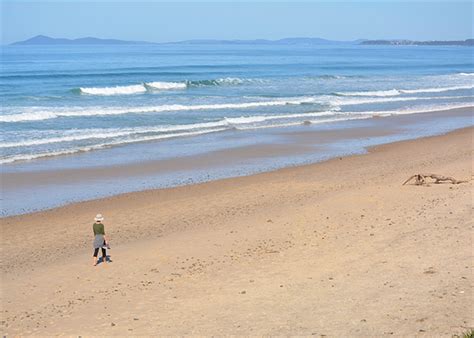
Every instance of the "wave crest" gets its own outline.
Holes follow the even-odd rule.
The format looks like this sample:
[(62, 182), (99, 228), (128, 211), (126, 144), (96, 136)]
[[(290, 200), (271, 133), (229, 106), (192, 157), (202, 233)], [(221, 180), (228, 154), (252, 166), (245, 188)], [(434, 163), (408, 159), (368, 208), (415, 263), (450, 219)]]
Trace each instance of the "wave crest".
[(236, 117), (229, 117), (214, 121), (191, 124), (148, 127), (142, 127), (106, 130), (100, 129), (78, 130), (72, 135), (67, 135), (59, 137), (41, 138), (5, 143), (0, 143), (0, 148), (27, 147), (45, 145), (53, 143), (61, 144), (76, 141), (90, 140), (88, 143), (103, 139), (102, 143), (77, 146), (73, 148), (45, 151), (34, 154), (19, 154), (10, 156), (0, 157), (0, 164), (32, 159), (84, 152), (109, 147), (132, 143), (180, 137), (187, 137), (224, 131), (232, 129), (239, 130), (270, 128), (292, 126), (306, 124), (312, 124), (327, 123), (398, 115), (424, 113), (451, 109), (472, 107), (471, 103), (464, 104), (457, 103), (435, 106), (426, 106), (384, 111), (365, 111), (351, 112), (329, 111), (312, 112), (296, 114), (251, 115)]
[(175, 104), (154, 106), (136, 107), (113, 108), (95, 107), (90, 107), (86, 109), (78, 108), (70, 108), (66, 110), (54, 108), (50, 110), (38, 110), (24, 113), (0, 116), (0, 122), (20, 122), (46, 120), (62, 117), (73, 117), (96, 116), (132, 114), (168, 112), (183, 111), (208, 110), (235, 109), (242, 109), (262, 107), (306, 104), (317, 103), (314, 99), (305, 97), (296, 99), (283, 99), (271, 101), (246, 102), (242, 103), (221, 103), (213, 104), (187, 105)]
[(148, 82), (144, 84), (146, 88), (146, 89), (157, 90), (175, 90), (184, 89), (188, 88), (186, 83), (172, 82)]
[(473, 85), (468, 85), (464, 86), (439, 87), (428, 88), (412, 89), (397, 89), (374, 91), (365, 91), (343, 92), (338, 92), (334, 95), (341, 96), (363, 96), (382, 97), (397, 96), (403, 94), (428, 93), (436, 93), (449, 91), (460, 90), (473, 89), (474, 87)]
[(187, 81), (188, 86), (191, 87), (215, 86), (226, 86), (241, 85), (247, 83), (262, 83), (265, 81), (261, 79), (238, 78), (236, 77), (225, 77), (227, 78), (222, 78), (207, 80), (195, 80)]
[(197, 80), (187, 80), (183, 82), (165, 82), (161, 81), (147, 82), (140, 84), (122, 86), (100, 87), (81, 87), (77, 90), (80, 94), (109, 96), (110, 95), (119, 95), (142, 94), (148, 92), (167, 90), (182, 90), (191, 87), (220, 86), (230, 86), (241, 85), (247, 83), (264, 83), (265, 81), (261, 79), (250, 79), (231, 77), (227, 77), (225, 78)]
[(95, 95), (101, 95), (105, 96), (114, 95), (128, 95), (132, 94), (145, 93), (146, 89), (144, 85), (131, 85), (127, 86), (103, 87), (83, 87), (79, 88), (80, 94)]
[[(115, 108), (105, 107), (91, 107), (83, 108), (79, 107), (61, 108), (52, 107), (50, 108), (32, 109), (28, 112), (0, 116), (0, 122), (7, 123), (12, 123), (47, 120), (64, 117), (74, 117), (103, 116), (129, 114), (141, 114), (186, 111), (213, 110), (234, 109), (245, 109), (254, 108), (299, 105), (314, 105), (329, 106), (332, 110), (338, 109), (342, 106), (376, 103), (435, 100), (440, 99), (448, 99), (452, 97), (430, 97), (426, 96), (402, 97), (340, 97), (327, 95), (325, 96), (305, 97), (293, 98), (284, 98), (268, 101), (259, 101), (236, 103), (226, 103), (204, 104), (191, 105), (173, 104), (152, 106), (132, 107), (119, 107)], [(467, 98), (465, 97), (456, 97), (459, 98)]]
[(373, 96), (380, 97), (395, 96), (400, 95), (400, 91), (396, 89), (391, 89), (393, 90), (372, 91), (366, 91), (346, 92), (339, 92), (335, 93), (335, 95), (340, 96)]

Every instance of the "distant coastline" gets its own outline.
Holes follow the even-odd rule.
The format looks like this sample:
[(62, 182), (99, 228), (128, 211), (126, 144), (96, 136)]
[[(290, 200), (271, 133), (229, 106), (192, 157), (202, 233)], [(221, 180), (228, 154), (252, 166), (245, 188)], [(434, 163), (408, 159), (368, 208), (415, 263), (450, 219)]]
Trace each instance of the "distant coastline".
[(43, 35), (38, 35), (29, 39), (12, 43), (11, 45), (109, 45), (132, 45), (143, 44), (156, 45), (160, 44), (207, 45), (225, 44), (232, 45), (339, 45), (391, 45), (396, 46), (400, 45), (439, 46), (474, 46), (474, 39), (459, 40), (453, 41), (439, 41), (435, 40), (431, 41), (393, 40), (371, 40), (361, 39), (350, 41), (339, 41), (320, 38), (308, 38), (302, 37), (286, 38), (275, 40), (258, 39), (250, 40), (226, 40), (204, 39), (187, 40), (174, 42), (159, 43), (143, 41), (131, 41), (115, 39), (104, 39), (93, 37), (86, 37), (74, 39), (60, 38), (55, 38)]
[(401, 40), (366, 40), (361, 42), (362, 45), (392, 45), (396, 46), (401, 45), (406, 45), (429, 46), (474, 46), (474, 39), (468, 39), (464, 40), (442, 41), (435, 40), (431, 41), (423, 41)]

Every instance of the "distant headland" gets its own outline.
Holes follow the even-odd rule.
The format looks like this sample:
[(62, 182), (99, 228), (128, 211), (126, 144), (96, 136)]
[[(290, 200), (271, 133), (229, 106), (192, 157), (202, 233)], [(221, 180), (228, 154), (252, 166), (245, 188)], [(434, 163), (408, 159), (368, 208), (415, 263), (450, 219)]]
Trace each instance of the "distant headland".
[(60, 38), (53, 38), (48, 36), (42, 35), (38, 35), (29, 39), (12, 43), (11, 45), (118, 45), (141, 44), (152, 44), (148, 42), (138, 41), (130, 41), (114, 39), (104, 39), (92, 37), (87, 37), (74, 39)]
[(188, 40), (164, 43), (158, 43), (142, 41), (131, 41), (115, 39), (106, 39), (91, 37), (87, 37), (74, 39), (60, 38), (55, 38), (43, 35), (38, 35), (29, 39), (12, 43), (11, 45), (126, 45), (149, 44), (186, 44), (190, 45), (194, 44), (209, 45), (221, 44), (242, 45), (334, 45), (338, 44), (355, 45), (391, 45), (396, 46), (400, 45), (439, 46), (474, 46), (474, 39), (470, 39), (455, 41), (423, 41), (401, 40), (371, 40), (361, 39), (350, 41), (339, 41), (320, 38), (308, 38), (302, 37), (286, 38), (275, 40), (260, 39), (248, 40), (226, 40), (204, 39)]

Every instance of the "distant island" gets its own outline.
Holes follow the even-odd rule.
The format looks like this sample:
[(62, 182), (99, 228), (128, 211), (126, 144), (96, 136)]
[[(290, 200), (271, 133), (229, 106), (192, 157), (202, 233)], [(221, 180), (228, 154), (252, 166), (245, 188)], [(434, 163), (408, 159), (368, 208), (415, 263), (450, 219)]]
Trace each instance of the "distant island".
[(430, 41), (423, 41), (401, 40), (366, 40), (361, 42), (362, 45), (406, 45), (429, 46), (474, 46), (474, 39), (468, 39), (464, 40), (444, 41), (436, 41), (438, 40)]
[(405, 45), (454, 46), (474, 46), (474, 39), (469, 39), (457, 41), (423, 41), (401, 40), (369, 40), (361, 39), (350, 41), (339, 41), (320, 38), (308, 38), (302, 37), (286, 38), (275, 40), (260, 39), (248, 40), (227, 40), (205, 39), (186, 40), (182, 41), (161, 43), (157, 43), (141, 41), (130, 41), (115, 39), (104, 39), (92, 37), (87, 37), (74, 39), (60, 38), (54, 38), (43, 35), (38, 35), (29, 39), (12, 43), (11, 45), (126, 45), (149, 44), (162, 44), (211, 45), (223, 44), (234, 45), (334, 45), (338, 44), (355, 45)]

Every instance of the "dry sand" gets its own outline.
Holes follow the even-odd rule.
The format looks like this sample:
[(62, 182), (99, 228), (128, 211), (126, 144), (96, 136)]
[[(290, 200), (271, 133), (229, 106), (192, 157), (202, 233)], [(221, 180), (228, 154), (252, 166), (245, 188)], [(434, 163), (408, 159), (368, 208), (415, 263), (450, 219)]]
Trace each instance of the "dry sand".
[[(472, 213), (473, 127), (445, 135), (375, 147), (368, 154), (331, 160), (327, 162), (256, 175), (176, 188), (133, 193), (75, 204), (39, 213), (2, 219), (2, 333), (6, 335), (231, 335), (289, 335), (366, 336), (402, 335), (451, 336), (474, 327)], [(92, 218), (98, 211), (105, 215), (106, 230), (110, 239), (112, 263), (92, 267)], [(426, 186), (400, 185), (406, 178), (417, 172), (432, 172), (470, 181), (459, 185), (443, 184)]]

